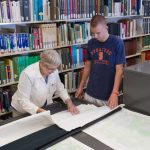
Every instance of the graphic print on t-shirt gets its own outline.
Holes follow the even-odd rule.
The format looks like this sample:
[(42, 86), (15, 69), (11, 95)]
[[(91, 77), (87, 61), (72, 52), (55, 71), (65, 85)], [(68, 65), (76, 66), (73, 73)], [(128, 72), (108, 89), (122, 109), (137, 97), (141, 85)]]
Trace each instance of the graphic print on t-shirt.
[(106, 64), (106, 65), (110, 64), (109, 59), (112, 54), (111, 50), (110, 50), (106, 48), (95, 48), (97, 49), (93, 49), (90, 53), (92, 54), (90, 55), (94, 57), (94, 64)]
[(99, 52), (98, 55), (98, 59), (101, 60), (103, 59), (103, 52)]

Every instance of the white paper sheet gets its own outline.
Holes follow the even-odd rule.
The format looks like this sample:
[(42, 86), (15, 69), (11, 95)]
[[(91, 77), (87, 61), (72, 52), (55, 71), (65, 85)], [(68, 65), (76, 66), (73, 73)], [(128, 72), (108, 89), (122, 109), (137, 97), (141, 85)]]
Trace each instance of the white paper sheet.
[(58, 143), (51, 147), (46, 149), (47, 150), (93, 150), (93, 149), (82, 143), (75, 139), (71, 137), (68, 138)]
[(50, 112), (51, 111), (47, 111), (45, 112), (44, 112), (30, 116), (23, 118), (7, 124), (2, 126), (0, 126), (0, 146), (2, 146), (6, 144), (16, 140), (30, 134), (45, 128), (53, 124), (51, 119)]
[(84, 132), (92, 136), (100, 141), (116, 150), (149, 150), (150, 148), (150, 117), (137, 113), (133, 112), (123, 108), (124, 109), (120, 111), (94, 125), (84, 130)]
[(80, 114), (75, 115), (71, 115), (71, 113), (66, 111), (64, 111), (57, 113), (53, 115), (52, 114), (52, 119), (54, 123), (58, 125), (60, 127), (67, 131), (69, 131), (78, 127), (81, 127), (90, 122), (108, 113), (109, 111), (110, 113), (110, 110), (108, 106), (97, 107), (93, 105), (87, 105), (83, 104), (76, 107), (79, 109), (80, 113)]

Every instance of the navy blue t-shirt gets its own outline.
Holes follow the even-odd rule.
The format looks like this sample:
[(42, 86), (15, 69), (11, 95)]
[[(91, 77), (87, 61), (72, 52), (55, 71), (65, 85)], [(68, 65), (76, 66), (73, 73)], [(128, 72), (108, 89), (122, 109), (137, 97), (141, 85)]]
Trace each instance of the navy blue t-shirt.
[(87, 58), (87, 60), (89, 60), (92, 62), (90, 75), (89, 76), (89, 80), (87, 86), (86, 93), (93, 97), (97, 99), (106, 100), (108, 100), (112, 91), (114, 83), (115, 74), (116, 70), (115, 66), (118, 64), (125, 64), (125, 53), (123, 40), (120, 39), (120, 38), (113, 35), (109, 35), (109, 37), (105, 42), (101, 42), (95, 39), (91, 39), (88, 43), (88, 47), (86, 56)]

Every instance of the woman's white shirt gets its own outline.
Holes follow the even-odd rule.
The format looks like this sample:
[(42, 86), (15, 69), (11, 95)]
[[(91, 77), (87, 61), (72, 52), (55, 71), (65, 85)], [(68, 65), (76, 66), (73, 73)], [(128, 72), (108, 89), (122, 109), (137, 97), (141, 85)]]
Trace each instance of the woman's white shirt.
[(11, 105), (18, 111), (22, 113), (23, 113), (27, 112), (31, 114), (35, 114), (38, 108), (43, 106), (47, 99), (47, 104), (51, 104), (53, 101), (52, 102), (52, 97), (54, 94), (54, 92), (58, 96), (64, 101), (70, 98), (67, 92), (67, 91), (61, 81), (60, 82), (59, 74), (58, 70), (56, 70), (48, 76), (48, 81), (46, 84), (45, 80), (41, 74), (39, 68), (39, 62), (37, 62), (27, 67), (21, 74), (19, 80), (18, 89), (14, 95), (13, 94)]

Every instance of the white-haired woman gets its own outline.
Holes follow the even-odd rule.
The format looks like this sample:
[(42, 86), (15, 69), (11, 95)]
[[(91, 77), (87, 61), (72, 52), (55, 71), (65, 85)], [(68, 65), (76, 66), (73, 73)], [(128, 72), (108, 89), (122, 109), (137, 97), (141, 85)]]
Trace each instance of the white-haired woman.
[(61, 63), (61, 59), (58, 53), (54, 50), (47, 50), (43, 52), (42, 52), (40, 56), (40, 61), (29, 66), (24, 70), (22, 72), (20, 76), (18, 87), (18, 88), (15, 94), (13, 95), (11, 104), (14, 109), (15, 110), (19, 113), (23, 113), (27, 112), (31, 114), (39, 113), (45, 111), (42, 107), (50, 104), (53, 103), (52, 98), (53, 94), (55, 93), (67, 104), (68, 108), (68, 109), (72, 114), (76, 114), (79, 113), (78, 109), (75, 107), (70, 98), (64, 86), (60, 80), (58, 71), (57, 69)]

